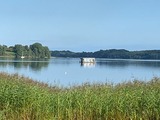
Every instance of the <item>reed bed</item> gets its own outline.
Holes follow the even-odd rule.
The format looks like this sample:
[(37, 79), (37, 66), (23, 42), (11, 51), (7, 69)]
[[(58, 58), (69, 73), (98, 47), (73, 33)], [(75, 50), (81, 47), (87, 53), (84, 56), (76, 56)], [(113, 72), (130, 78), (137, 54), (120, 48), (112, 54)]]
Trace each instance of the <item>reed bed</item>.
[(160, 78), (154, 78), (148, 82), (144, 82), (137, 80), (132, 81), (115, 85), (109, 84), (92, 84), (86, 83), (80, 86), (73, 86), (69, 88), (60, 88), (56, 86), (49, 86), (48, 84), (37, 82), (25, 77), (17, 75), (18, 74), (11, 75), (4, 73), (0, 73), (0, 120), (160, 120)]

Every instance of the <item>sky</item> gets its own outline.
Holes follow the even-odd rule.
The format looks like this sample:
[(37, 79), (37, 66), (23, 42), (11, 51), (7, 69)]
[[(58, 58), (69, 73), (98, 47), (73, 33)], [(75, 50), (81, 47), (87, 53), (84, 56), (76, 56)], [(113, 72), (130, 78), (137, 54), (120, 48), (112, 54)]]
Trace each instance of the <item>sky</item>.
[(102, 49), (118, 49), (137, 50), (156, 49), (160, 49), (160, 0), (0, 0), (0, 44), (10, 46), (17, 44), (28, 45), (38, 42), (43, 45), (48, 46), (50, 50), (69, 50), (77, 52), (86, 51), (96, 51)]

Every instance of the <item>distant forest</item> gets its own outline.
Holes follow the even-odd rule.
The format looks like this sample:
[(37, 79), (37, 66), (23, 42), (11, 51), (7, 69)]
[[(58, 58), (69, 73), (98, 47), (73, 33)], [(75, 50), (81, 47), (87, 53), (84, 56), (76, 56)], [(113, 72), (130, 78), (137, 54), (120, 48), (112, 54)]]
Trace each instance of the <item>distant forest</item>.
[(21, 58), (19, 57), (24, 56), (26, 58), (50, 58), (50, 52), (48, 47), (46, 46), (41, 46), (43, 45), (39, 43), (35, 43), (29, 46), (27, 45), (24, 46), (20, 44), (16, 44), (15, 46), (11, 46), (9, 47), (5, 45), (0, 45), (0, 56), (14, 57)]
[(19, 58), (22, 56), (24, 56), (26, 58), (50, 58), (51, 56), (54, 57), (76, 57), (74, 58), (87, 57), (103, 58), (120, 59), (160, 59), (160, 50), (152, 50), (134, 51), (130, 51), (123, 49), (117, 49), (101, 50), (93, 52), (79, 52), (65, 51), (50, 51), (48, 47), (43, 45), (39, 43), (35, 43), (29, 46), (27, 45), (24, 46), (20, 44), (16, 44), (15, 46), (9, 46), (9, 47), (5, 45), (0, 45), (0, 56), (4, 56), (15, 57)]
[(51, 51), (51, 56), (56, 57), (88, 57), (103, 58), (120, 59), (160, 59), (160, 50), (151, 50), (135, 51), (130, 51), (123, 49), (110, 49), (108, 50), (101, 50), (94, 52), (80, 52), (64, 51)]

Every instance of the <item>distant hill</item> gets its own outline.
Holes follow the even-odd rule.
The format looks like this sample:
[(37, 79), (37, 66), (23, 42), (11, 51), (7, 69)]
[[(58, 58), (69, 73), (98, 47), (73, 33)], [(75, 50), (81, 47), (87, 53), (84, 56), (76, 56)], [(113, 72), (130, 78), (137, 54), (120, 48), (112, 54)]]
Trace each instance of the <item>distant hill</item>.
[(50, 52), (48, 47), (46, 46), (41, 46), (43, 45), (39, 43), (35, 43), (29, 46), (27, 45), (24, 46), (20, 44), (16, 44), (15, 46), (9, 46), (9, 47), (5, 45), (0, 45), (0, 56), (15, 57), (19, 58), (23, 56), (23, 58), (50, 58)]
[(56, 57), (88, 57), (103, 58), (120, 59), (160, 59), (160, 50), (151, 50), (135, 51), (130, 51), (123, 49), (110, 49), (108, 50), (101, 50), (93, 52), (80, 52), (64, 51), (51, 51), (51, 56)]

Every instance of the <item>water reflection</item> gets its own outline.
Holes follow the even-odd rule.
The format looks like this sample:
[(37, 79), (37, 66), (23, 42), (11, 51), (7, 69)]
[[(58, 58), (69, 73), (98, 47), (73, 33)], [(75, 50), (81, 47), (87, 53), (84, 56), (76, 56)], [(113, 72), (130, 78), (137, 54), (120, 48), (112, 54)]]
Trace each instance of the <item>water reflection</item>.
[(91, 68), (95, 67), (95, 63), (81, 63), (81, 66), (87, 68)]
[(102, 59), (98, 59), (96, 63), (98, 66), (105, 67), (122, 67), (137, 66), (146, 67), (159, 68), (160, 66), (160, 61), (158, 60), (109, 60), (105, 59), (107, 60), (104, 59), (100, 60)]
[(6, 66), (13, 67), (17, 69), (26, 68), (30, 68), (34, 71), (38, 71), (44, 68), (47, 68), (49, 64), (49, 60), (47, 59), (26, 59), (24, 60), (20, 59), (8, 58), (4, 59), (6, 58), (1, 58), (0, 63), (0, 67), (1, 67), (5, 68)]

